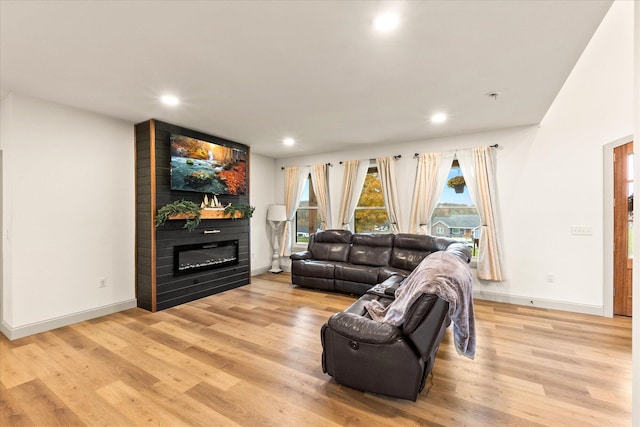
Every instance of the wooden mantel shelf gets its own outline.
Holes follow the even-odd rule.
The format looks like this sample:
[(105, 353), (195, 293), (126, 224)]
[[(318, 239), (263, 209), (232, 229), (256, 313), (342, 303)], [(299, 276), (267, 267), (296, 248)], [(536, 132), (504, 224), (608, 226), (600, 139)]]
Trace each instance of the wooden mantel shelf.
[[(234, 212), (234, 215), (226, 214), (224, 212), (224, 208), (214, 208), (212, 209), (205, 209), (201, 210), (201, 219), (221, 219), (242, 218), (243, 216), (241, 212)], [(179, 214), (177, 215), (169, 216), (168, 220), (183, 220), (189, 218), (190, 216), (186, 214)]]

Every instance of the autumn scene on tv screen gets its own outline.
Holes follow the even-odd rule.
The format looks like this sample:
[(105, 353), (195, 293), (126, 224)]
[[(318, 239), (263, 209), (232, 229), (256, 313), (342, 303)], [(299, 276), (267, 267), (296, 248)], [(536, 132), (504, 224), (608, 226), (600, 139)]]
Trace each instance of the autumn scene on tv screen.
[(171, 139), (171, 189), (179, 190), (218, 194), (246, 194), (246, 151), (227, 147), (193, 138), (172, 134)]

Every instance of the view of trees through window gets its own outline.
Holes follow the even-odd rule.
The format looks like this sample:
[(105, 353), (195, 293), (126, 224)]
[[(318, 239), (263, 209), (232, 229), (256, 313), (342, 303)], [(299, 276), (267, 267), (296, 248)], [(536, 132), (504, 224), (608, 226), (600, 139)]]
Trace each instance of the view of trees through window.
[[(446, 184), (431, 220), (433, 235), (460, 239), (466, 241), (472, 250), (473, 256), (477, 256), (477, 251), (480, 234), (480, 220), (475, 206), (471, 199), (466, 185), (456, 189)], [(354, 218), (355, 232), (364, 232), (387, 233), (391, 231), (385, 207), (380, 178), (376, 166), (372, 166), (368, 170), (355, 212)], [(317, 203), (310, 176), (306, 179), (299, 207), (296, 213), (295, 234), (295, 243), (305, 243), (309, 241), (309, 236), (316, 231), (319, 224)], [(462, 177), (462, 173), (457, 160), (454, 160), (447, 179), (448, 183), (453, 177)]]
[[(466, 185), (457, 188), (451, 187), (448, 184), (452, 178), (463, 176), (457, 160), (454, 160), (451, 169), (447, 178), (447, 183), (441, 196), (438, 204), (432, 216), (432, 234), (437, 236), (464, 239), (472, 250), (472, 255), (477, 257), (477, 251), (480, 234), (480, 219), (475, 205), (471, 199)], [(451, 184), (456, 184), (454, 180)]]
[(369, 167), (355, 212), (355, 232), (370, 232), (387, 233), (390, 231), (390, 227), (385, 207), (384, 198), (382, 193), (381, 182), (377, 167)]
[(310, 175), (306, 179), (299, 206), (296, 212), (296, 220), (295, 224), (296, 230), (295, 234), (296, 238), (295, 243), (305, 243), (309, 241), (309, 235), (316, 231), (318, 224), (318, 214), (316, 197), (313, 190), (313, 186)]

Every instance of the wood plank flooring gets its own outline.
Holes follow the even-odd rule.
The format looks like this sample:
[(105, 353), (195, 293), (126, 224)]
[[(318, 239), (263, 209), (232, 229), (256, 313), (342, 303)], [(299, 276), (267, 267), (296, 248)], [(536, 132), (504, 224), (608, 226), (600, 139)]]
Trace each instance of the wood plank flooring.
[(376, 396), (340, 386), (321, 370), (319, 329), (329, 316), (353, 303), (354, 297), (291, 287), (288, 274), (254, 276), (252, 284), (157, 313), (133, 309), (11, 342), (0, 334), (0, 426), (149, 426), (415, 426), (629, 426), (631, 422), (631, 320), (627, 318), (606, 318), (475, 300), (478, 353), (473, 361), (457, 355), (449, 329), (441, 345), (431, 381), (415, 403)]

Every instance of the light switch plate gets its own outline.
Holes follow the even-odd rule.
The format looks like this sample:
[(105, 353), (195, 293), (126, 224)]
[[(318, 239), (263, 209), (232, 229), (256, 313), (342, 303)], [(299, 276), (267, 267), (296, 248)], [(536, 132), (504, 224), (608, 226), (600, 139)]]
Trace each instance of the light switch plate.
[(589, 236), (593, 234), (593, 228), (589, 226), (571, 226), (571, 235)]

